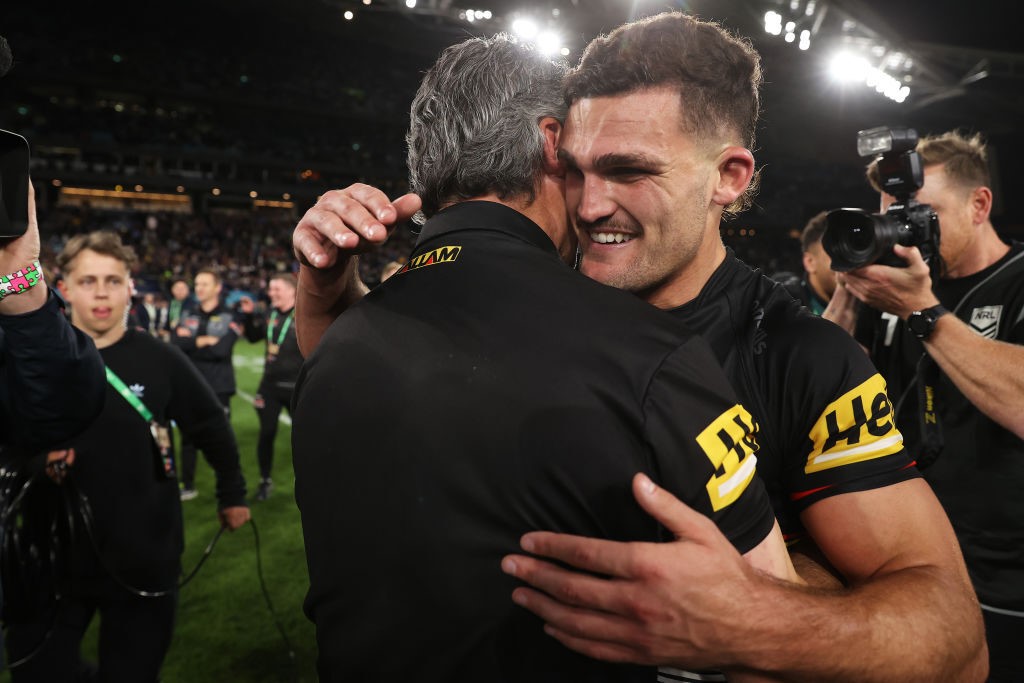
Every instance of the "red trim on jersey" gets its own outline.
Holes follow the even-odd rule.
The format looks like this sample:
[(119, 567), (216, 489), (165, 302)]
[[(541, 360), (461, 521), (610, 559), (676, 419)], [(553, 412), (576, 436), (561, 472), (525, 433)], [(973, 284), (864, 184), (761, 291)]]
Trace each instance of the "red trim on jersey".
[(834, 485), (827, 485), (805, 491), (790, 494), (790, 501), (796, 501), (819, 492), (829, 489), (834, 487)]

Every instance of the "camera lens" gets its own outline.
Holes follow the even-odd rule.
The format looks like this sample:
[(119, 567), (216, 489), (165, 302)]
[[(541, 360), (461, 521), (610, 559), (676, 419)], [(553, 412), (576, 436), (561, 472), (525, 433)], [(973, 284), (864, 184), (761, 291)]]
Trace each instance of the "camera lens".
[(847, 236), (848, 243), (851, 249), (858, 252), (868, 250), (869, 251), (874, 240), (874, 234), (869, 230), (862, 226), (856, 225), (850, 227)]

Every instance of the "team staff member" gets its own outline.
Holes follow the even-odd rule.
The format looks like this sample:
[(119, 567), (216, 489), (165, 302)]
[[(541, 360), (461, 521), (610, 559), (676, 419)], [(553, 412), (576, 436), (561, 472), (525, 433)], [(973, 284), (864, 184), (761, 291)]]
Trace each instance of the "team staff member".
[[(674, 321), (634, 298), (589, 281), (565, 265), (575, 251), (562, 193), (563, 171), (555, 155), (564, 109), (558, 90), (565, 69), (500, 35), (490, 40), (472, 39), (446, 49), (425, 77), (412, 105), (408, 161), (413, 185), (422, 193), (427, 220), (409, 263), (336, 321), (304, 366), (296, 389), (293, 436), (297, 502), (301, 511), (310, 578), (305, 610), (317, 627), (320, 678), (324, 681), (422, 681), (654, 681), (653, 669), (614, 666), (578, 656), (547, 637), (534, 617), (507, 600), (515, 583), (496, 569), (524, 531), (538, 525), (622, 539), (660, 540), (659, 527), (630, 501), (629, 482), (637, 471), (647, 472), (718, 523), (738, 549), (758, 557), (775, 550), (780, 570), (789, 564), (754, 470), (754, 424), (734, 396), (706, 345)], [(754, 573), (723, 538), (744, 573)], [(708, 519), (689, 511), (702, 529)]]
[[(531, 552), (579, 563), (584, 556), (609, 558), (597, 572), (615, 579), (597, 580), (521, 556), (514, 558), (516, 575), (574, 603), (570, 608), (535, 591), (517, 590), (516, 599), (542, 614), (565, 644), (591, 655), (608, 659), (692, 666), (739, 665), (771, 674), (813, 680), (975, 680), (984, 677), (985, 656), (981, 616), (949, 523), (929, 487), (914, 473), (894, 425), (883, 381), (848, 334), (804, 310), (779, 286), (744, 265), (721, 245), (720, 222), (725, 208), (740, 209), (754, 173), (751, 149), (759, 107), (760, 61), (748, 44), (712, 24), (675, 12), (632, 23), (594, 41), (569, 79), (570, 109), (559, 151), (567, 165), (566, 200), (580, 240), (583, 273), (632, 292), (679, 317), (708, 341), (759, 428), (759, 468), (784, 531), (800, 555), (812, 540), (850, 587), (833, 593), (811, 593), (760, 579), (729, 587), (756, 597), (751, 604), (726, 600), (702, 583), (693, 548), (684, 542), (637, 547), (561, 535), (530, 536)], [(296, 228), (294, 239), (299, 255), (320, 267), (299, 278), (299, 341), (305, 349), (335, 313), (360, 294), (347, 254), (378, 244), (408, 199), (389, 204), (383, 194), (362, 186), (325, 195)], [(870, 645), (871, 659), (835, 644), (852, 640)], [(659, 570), (631, 573), (632, 557)], [(635, 620), (636, 614), (657, 615), (649, 622)], [(697, 618), (707, 629), (687, 627)]]
[(303, 361), (297, 345), (294, 323), (294, 311), (296, 287), (295, 276), (290, 273), (278, 273), (270, 277), (267, 289), (270, 307), (269, 316), (258, 313), (252, 300), (244, 297), (240, 303), (244, 318), (245, 336), (251, 343), (266, 339), (264, 372), (253, 403), (260, 420), (257, 454), (261, 477), (255, 498), (262, 501), (267, 499), (272, 489), (272, 470), (275, 440), (282, 408), (290, 410), (295, 383)]
[[(200, 270), (195, 277), (195, 293), (198, 304), (196, 309), (183, 313), (171, 341), (187, 355), (213, 390), (222, 404), (225, 415), (230, 419), (230, 400), (236, 390), (236, 384), (232, 357), (234, 345), (242, 330), (240, 316), (221, 303), (222, 282), (220, 276), (212, 270)], [(181, 460), (182, 500), (191, 500), (197, 496), (194, 481), (196, 462), (196, 447), (183, 433), (181, 448)]]
[[(68, 559), (50, 568), (55, 583), (30, 596), (25, 589), (6, 592), (27, 601), (12, 621), (8, 613), (8, 650), (11, 661), (23, 659), (42, 643), (42, 650), (11, 671), (13, 682), (70, 683), (79, 679), (80, 641), (95, 612), (100, 615), (99, 681), (155, 681), (171, 640), (183, 543), (182, 515), (167, 433), (171, 419), (201, 447), (217, 474), (218, 518), (232, 531), (250, 519), (235, 440), (217, 398), (181, 352), (124, 323), (130, 300), (130, 270), (136, 257), (113, 232), (96, 232), (71, 238), (57, 260), (65, 275), (61, 288), (71, 307), (72, 323), (95, 340), (107, 368), (107, 389), (104, 410), (86, 432), (64, 445), (68, 450), (52, 453), (49, 470), (62, 489), (44, 482), (34, 488), (25, 517), (33, 528), (48, 536), (52, 520), (73, 517), (73, 535), (49, 539), (54, 551), (40, 556)], [(159, 597), (143, 597), (134, 591), (164, 593)], [(55, 591), (61, 596), (55, 604), (47, 598)], [(92, 514), (84, 514), (86, 498)]]
[(802, 261), (804, 270), (804, 277), (783, 283), (789, 293), (816, 316), (823, 314), (837, 286), (836, 273), (831, 268), (831, 258), (822, 245), (822, 240), (827, 224), (827, 212), (822, 211), (812, 217), (801, 232)]
[[(863, 311), (857, 336), (884, 375), (893, 395), (903, 397), (897, 419), (915, 455), (933, 463), (922, 470), (952, 520), (983, 610), (990, 655), (991, 681), (1024, 681), (1024, 497), (1024, 335), (1024, 244), (1000, 240), (990, 220), (993, 198), (983, 139), (950, 132), (921, 139), (917, 146), (924, 169), (924, 183), (915, 198), (934, 207), (941, 229), (940, 252), (946, 271), (934, 282), (916, 247), (897, 247), (897, 254), (909, 262), (907, 269), (873, 265), (843, 275), (846, 291), (872, 308)], [(928, 387), (934, 420), (926, 419), (920, 400), (922, 387)], [(868, 169), (868, 179), (880, 192), (879, 171), (875, 162)], [(895, 199), (882, 193), (883, 212)]]

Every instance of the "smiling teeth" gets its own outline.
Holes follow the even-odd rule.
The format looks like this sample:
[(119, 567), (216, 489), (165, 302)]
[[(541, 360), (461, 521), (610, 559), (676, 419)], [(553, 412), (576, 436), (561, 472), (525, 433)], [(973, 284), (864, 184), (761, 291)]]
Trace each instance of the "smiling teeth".
[(632, 240), (634, 236), (627, 235), (620, 233), (593, 233), (591, 236), (592, 241), (603, 244), (618, 243), (624, 243)]

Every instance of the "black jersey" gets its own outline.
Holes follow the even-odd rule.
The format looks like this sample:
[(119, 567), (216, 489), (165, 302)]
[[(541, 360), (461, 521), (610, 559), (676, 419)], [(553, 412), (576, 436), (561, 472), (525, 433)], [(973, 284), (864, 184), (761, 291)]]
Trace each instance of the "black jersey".
[[(192, 332), (191, 336), (179, 336), (176, 332), (172, 332), (171, 339), (174, 344), (183, 350), (209, 384), (217, 395), (233, 395), (236, 390), (236, 381), (232, 362), (233, 348), (241, 332), (241, 316), (219, 303), (216, 308), (207, 313), (197, 306), (194, 310), (184, 310), (178, 326), (187, 328)], [(195, 344), (198, 336), (212, 336), (218, 338), (217, 344), (200, 348)]]
[(762, 487), (755, 477), (751, 418), (737, 400), (706, 344), (682, 324), (631, 295), (588, 280), (563, 264), (546, 233), (520, 213), (492, 202), (465, 202), (444, 210), (427, 223), (409, 264), (336, 319), (304, 366), (296, 389), (293, 442), (297, 502), (301, 511), (310, 578), (305, 610), (316, 624), (322, 681), (523, 681), (656, 681), (654, 668), (613, 666), (576, 655), (545, 634), (540, 619), (510, 602), (515, 580), (499, 571), (501, 557), (517, 550), (522, 533), (542, 529), (624, 540), (664, 540), (663, 530), (634, 503), (629, 483), (636, 472), (645, 471), (687, 503), (713, 518), (742, 552), (762, 541), (773, 523)]
[[(108, 383), (103, 411), (85, 432), (61, 447), (74, 447), (76, 458), (68, 479), (60, 488), (44, 478), (34, 490), (38, 495), (30, 506), (37, 521), (50, 519), (59, 507), (56, 498), (71, 499), (71, 507), (78, 507), (75, 491), (84, 493), (92, 512), (92, 528), (96, 549), (91, 546), (80, 518), (76, 520), (72, 569), (76, 587), (120, 591), (110, 573), (138, 589), (153, 591), (173, 588), (178, 578), (184, 541), (178, 482), (165, 476), (147, 421)], [(217, 475), (217, 498), (220, 507), (245, 505), (245, 487), (234, 437), (217, 398), (181, 352), (141, 331), (128, 329), (121, 340), (99, 351), (105, 363), (152, 413), (155, 420), (166, 427), (172, 418), (202, 449)]]
[(303, 361), (297, 342), (294, 307), (284, 312), (273, 308), (267, 315), (256, 313), (244, 317), (245, 336), (250, 342), (265, 341), (264, 370), (260, 385), (260, 393), (271, 390), (279, 392), (292, 392)]
[(803, 534), (798, 514), (810, 505), (828, 496), (888, 486), (918, 475), (904, 449), (900, 433), (895, 427), (884, 381), (850, 335), (837, 326), (812, 314), (793, 299), (784, 287), (740, 262), (730, 248), (725, 259), (693, 301), (671, 311), (708, 341), (740, 398), (758, 423), (758, 472), (766, 484), (776, 515), (788, 540)]
[[(982, 414), (943, 373), (938, 372), (921, 344), (896, 316), (866, 309), (858, 321), (858, 339), (866, 346), (891, 387), (893, 397), (900, 396), (897, 421), (913, 454), (921, 442), (917, 380), (919, 363), (925, 373), (935, 372), (933, 403), (944, 445), (936, 461), (922, 472), (944, 506), (958, 536), (971, 578), (980, 600), (987, 605), (1024, 612), (1024, 441)], [(1024, 344), (1024, 243), (1015, 242), (1006, 256), (982, 272), (963, 278), (939, 280), (932, 289), (941, 303), (976, 332), (988, 338), (1014, 344)]]

